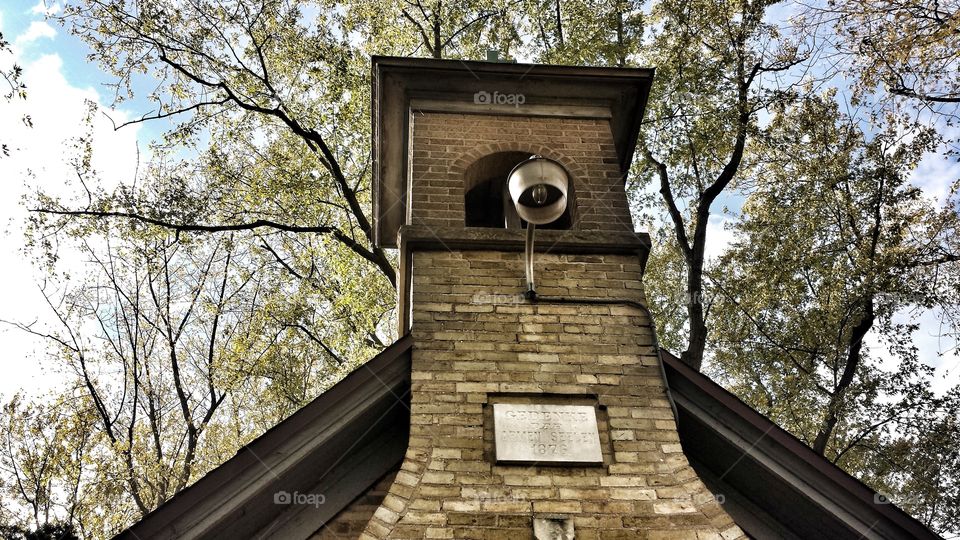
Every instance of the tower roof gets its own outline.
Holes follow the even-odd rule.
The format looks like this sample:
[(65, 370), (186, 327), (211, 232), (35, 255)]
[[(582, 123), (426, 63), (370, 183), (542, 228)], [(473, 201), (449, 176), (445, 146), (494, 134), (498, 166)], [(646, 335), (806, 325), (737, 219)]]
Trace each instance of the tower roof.
[(406, 216), (410, 116), (418, 111), (438, 111), (458, 113), (509, 116), (543, 116), (581, 118), (604, 118), (610, 121), (620, 169), (625, 173), (629, 168), (636, 147), (638, 134), (654, 73), (653, 68), (608, 68), (502, 63), (377, 56), (373, 58), (372, 98), (373, 184), (373, 210), (376, 244), (385, 247), (397, 247), (396, 235)]

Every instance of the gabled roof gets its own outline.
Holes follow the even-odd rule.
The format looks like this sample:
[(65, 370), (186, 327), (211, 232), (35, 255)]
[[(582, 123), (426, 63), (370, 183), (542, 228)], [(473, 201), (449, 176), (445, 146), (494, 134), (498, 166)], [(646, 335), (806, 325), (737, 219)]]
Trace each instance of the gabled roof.
[[(171, 538), (307, 538), (369, 488), (379, 478), (400, 466), (408, 441), (411, 337), (405, 336), (309, 404), (240, 450), (237, 454), (116, 537), (122, 539)], [(878, 502), (875, 492), (827, 460), (699, 372), (691, 369), (667, 351), (660, 351), (670, 392), (678, 413), (678, 429), (685, 454), (699, 475), (742, 529), (753, 538), (848, 538), (937, 539), (942, 538), (894, 505)], [(326, 495), (320, 506), (275, 504), (274, 497), (279, 491)]]
[[(238, 451), (236, 455), (198, 480), (118, 535), (116, 539), (224, 538), (307, 538), (387, 472), (398, 467), (406, 450), (409, 428), (410, 354), (412, 338), (406, 335), (298, 411)], [(323, 494), (323, 505), (300, 505), (278, 504), (275, 497), (282, 493)]]

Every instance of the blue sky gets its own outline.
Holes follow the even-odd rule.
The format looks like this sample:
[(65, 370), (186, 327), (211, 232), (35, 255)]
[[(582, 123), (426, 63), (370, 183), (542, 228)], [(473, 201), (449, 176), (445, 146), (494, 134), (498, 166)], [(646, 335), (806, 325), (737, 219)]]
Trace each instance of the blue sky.
[[(0, 159), (0, 248), (0, 296), (6, 300), (0, 307), (0, 319), (38, 325), (52, 324), (51, 313), (38, 289), (43, 275), (36, 269), (24, 251), (23, 225), (27, 215), (21, 199), (36, 188), (63, 196), (73, 192), (67, 185), (76, 177), (67, 162), (72, 141), (88, 131), (83, 122), (88, 99), (119, 121), (133, 116), (126, 110), (110, 111), (110, 91), (102, 85), (109, 78), (86, 61), (87, 47), (54, 23), (45, 20), (44, 12), (57, 13), (60, 5), (15, 0), (0, 5), (0, 27), (6, 40), (12, 43), (13, 54), (0, 54), (0, 67), (7, 68), (13, 61), (23, 66), (28, 98), (0, 104), (0, 139), (12, 148), (12, 156)], [(5, 324), (0, 326), (0, 370), (0, 395), (5, 399), (17, 391), (38, 394), (56, 386), (62, 376), (42, 367), (45, 343)], [(95, 143), (93, 163), (103, 183), (108, 186), (132, 178), (137, 165), (138, 148), (143, 161), (148, 153), (147, 143), (163, 126), (134, 126), (114, 132), (110, 119), (98, 114), (91, 125)], [(83, 265), (75, 254), (63, 253), (65, 263), (80, 270)], [(23, 114), (32, 115), (33, 127), (28, 129), (20, 120)], [(123, 107), (134, 107), (142, 104), (127, 102)]]
[[(54, 20), (48, 20), (45, 14), (55, 16), (61, 13), (63, 4), (53, 1), (11, 0), (0, 7), (0, 27), (9, 42), (13, 42), (21, 65), (26, 65), (53, 54), (62, 61), (61, 74), (70, 86), (95, 90), (100, 97), (102, 105), (109, 105), (112, 98), (111, 89), (106, 86), (112, 79), (86, 60), (90, 50), (85, 43), (68, 32)], [(151, 108), (151, 104), (137, 94), (134, 99), (123, 104), (124, 108), (141, 114)], [(141, 130), (141, 141), (146, 142), (162, 133), (163, 126), (158, 125), (146, 125)], [(148, 85), (143, 85), (139, 90), (147, 89)]]

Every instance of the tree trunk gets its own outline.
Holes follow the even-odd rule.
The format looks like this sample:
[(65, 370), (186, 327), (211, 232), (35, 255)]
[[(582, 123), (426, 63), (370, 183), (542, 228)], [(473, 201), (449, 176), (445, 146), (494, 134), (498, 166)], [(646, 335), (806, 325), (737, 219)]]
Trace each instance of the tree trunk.
[(844, 403), (845, 393), (852, 383), (861, 359), (862, 340), (872, 327), (875, 320), (873, 297), (869, 297), (865, 300), (864, 313), (860, 321), (853, 329), (848, 343), (847, 356), (843, 373), (831, 397), (813, 446), (814, 451), (824, 456), (827, 445), (839, 420), (840, 410)]
[(441, 19), (440, 15), (442, 3), (438, 1), (434, 15), (433, 30), (433, 57), (439, 59), (443, 57), (443, 47), (441, 39)]
[(555, 0), (555, 19), (558, 38), (559, 45), (562, 46), (564, 45), (563, 29), (562, 22), (560, 0)]
[(626, 65), (624, 37), (624, 17), (619, 5), (616, 11), (617, 22), (617, 42), (618, 46), (617, 50), (618, 66), (622, 68)]
[(691, 253), (686, 262), (687, 270), (686, 299), (689, 329), (688, 348), (681, 354), (681, 359), (690, 366), (698, 371), (701, 369), (705, 350), (708, 329), (706, 325), (702, 291), (704, 254), (706, 237), (706, 227), (697, 223)]
[(690, 288), (694, 285), (688, 284), (688, 295), (692, 297), (688, 299), (687, 309), (689, 325), (689, 336), (688, 347), (681, 355), (681, 360), (697, 371), (701, 370), (705, 349), (707, 334), (707, 327), (705, 321), (703, 306), (699, 299), (702, 294), (701, 290)]

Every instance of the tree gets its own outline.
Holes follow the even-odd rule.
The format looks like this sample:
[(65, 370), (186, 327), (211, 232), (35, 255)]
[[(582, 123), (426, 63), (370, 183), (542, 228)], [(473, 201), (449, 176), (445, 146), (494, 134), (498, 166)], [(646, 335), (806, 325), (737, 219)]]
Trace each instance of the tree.
[(842, 0), (830, 2), (826, 6), (812, 5), (805, 10), (804, 17), (798, 21), (800, 28), (832, 43), (834, 50), (827, 54), (835, 55), (859, 76), (860, 92), (869, 94), (877, 88), (896, 96), (912, 99), (927, 105), (960, 103), (960, 79), (957, 75), (960, 58), (960, 34), (955, 27), (960, 5), (954, 1), (941, 2), (872, 0), (866, 2)]
[(59, 523), (60, 524), (46, 524), (33, 531), (23, 529), (17, 526), (0, 526), (0, 533), (6, 540), (80, 540), (71, 525)]
[[(36, 212), (81, 218), (130, 219), (179, 233), (218, 233), (254, 230), (254, 242), (271, 255), (277, 268), (315, 288), (333, 276), (354, 295), (340, 295), (337, 310), (349, 312), (349, 323), (369, 341), (380, 344), (392, 330), (381, 322), (391, 306), (389, 290), (397, 279), (390, 254), (372, 245), (370, 219), (365, 213), (370, 202), (368, 117), (365, 108), (369, 102), (369, 65), (353, 45), (341, 37), (352, 32), (341, 14), (321, 10), (312, 24), (299, 16), (304, 5), (267, 1), (229, 5), (196, 2), (173, 6), (91, 2), (67, 7), (61, 20), (92, 45), (94, 56), (117, 77), (118, 100), (129, 94), (131, 82), (138, 72), (153, 68), (161, 84), (151, 96), (160, 107), (134, 122), (181, 118), (164, 140), (150, 174), (170, 177), (161, 190), (147, 191), (134, 180), (109, 193), (84, 186), (76, 205), (43, 196), (34, 202)], [(193, 147), (197, 159), (177, 162), (168, 157), (166, 148)], [(209, 136), (210, 144), (199, 147), (196, 138), (201, 133)], [(113, 61), (121, 51), (122, 62)]]
[[(5, 538), (14, 537), (40, 538), (61, 528), (55, 522), (62, 517), (67, 528), (90, 511), (79, 497), (78, 489), (83, 477), (83, 461), (90, 443), (89, 429), (92, 419), (81, 414), (73, 416), (64, 401), (33, 405), (17, 394), (0, 411), (0, 436), (0, 468), (4, 473), (0, 486), (4, 493), (4, 502), (0, 509), (0, 519), (7, 523), (14, 523), (3, 533)], [(29, 528), (35, 528), (35, 536), (30, 536)], [(17, 508), (16, 500), (24, 508)]]
[[(868, 140), (856, 123), (840, 114), (831, 94), (781, 109), (753, 150), (757, 155), (756, 185), (744, 204), (736, 242), (709, 275), (718, 293), (711, 335), (719, 379), (724, 381), (743, 399), (798, 436), (820, 454), (868, 480), (882, 492), (925, 496), (913, 509), (939, 530), (949, 530), (956, 511), (956, 460), (952, 447), (930, 444), (932, 439), (958, 437), (956, 415), (960, 405), (957, 389), (940, 396), (931, 389), (932, 367), (920, 359), (912, 338), (918, 328), (914, 322), (900, 320), (897, 314), (937, 308), (949, 333), (959, 327), (960, 248), (953, 233), (960, 221), (956, 206), (940, 211), (907, 178), (922, 156), (939, 143), (933, 131), (921, 129), (907, 136), (893, 132), (880, 133)], [(945, 466), (936, 475), (907, 458), (914, 449), (938, 455), (935, 462)], [(876, 336), (886, 353), (865, 346), (868, 335)], [(937, 488), (919, 490), (926, 481)]]
[[(392, 285), (396, 276), (388, 254), (372, 244), (372, 228), (363, 208), (369, 194), (365, 183), (369, 143), (364, 130), (350, 130), (358, 120), (363, 93), (349, 93), (346, 89), (361, 89), (351, 48), (333, 32), (336, 15), (318, 13), (313, 25), (305, 25), (300, 4), (266, 0), (234, 5), (194, 1), (169, 5), (132, 2), (103, 3), (92, 1), (66, 7), (60, 19), (93, 48), (92, 58), (117, 78), (117, 96), (130, 95), (135, 74), (151, 69), (159, 84), (150, 98), (158, 103), (158, 110), (136, 121), (186, 115), (186, 120), (168, 137), (168, 145), (190, 141), (200, 129), (209, 128), (217, 141), (208, 152), (211, 180), (232, 181), (240, 166), (276, 167), (269, 153), (283, 151), (275, 146), (297, 143), (309, 152), (308, 176), (296, 180), (316, 183), (323, 193), (316, 200), (326, 219), (303, 226), (294, 216), (299, 209), (275, 206), (272, 213), (281, 219), (244, 219), (251, 211), (225, 216), (225, 222), (199, 223), (196, 219), (202, 210), (220, 210), (216, 207), (191, 207), (192, 216), (177, 208), (146, 207), (145, 203), (170, 201), (137, 201), (134, 194), (115, 195), (77, 211), (51, 206), (42, 211), (86, 216), (132, 218), (180, 232), (206, 232), (269, 229), (326, 235), (376, 267)], [(228, 137), (240, 130), (253, 131), (268, 139), (263, 143)], [(232, 141), (248, 153), (241, 156), (230, 151)], [(197, 204), (217, 202), (206, 198), (190, 201)]]
[[(9, 68), (4, 69), (0, 69), (0, 76), (3, 77), (5, 84), (4, 92), (2, 93), (3, 99), (7, 102), (17, 99), (26, 99), (27, 95), (27, 88), (23, 80), (23, 68), (14, 62)], [(12, 52), (9, 42), (5, 40), (2, 32), (0, 32), (0, 55)], [(0, 157), (10, 156), (10, 149), (7, 143), (0, 141)], [(32, 121), (30, 115), (23, 115), (20, 120), (28, 127), (32, 126)]]
[(517, 37), (508, 19), (518, 0), (482, 1), (463, 1), (453, 2), (418, 0), (388, 3), (364, 0), (348, 3), (347, 27), (354, 31), (364, 31), (367, 41), (381, 43), (388, 39), (395, 51), (402, 44), (401, 50), (408, 55), (423, 55), (435, 58), (460, 58), (469, 59), (482, 58), (486, 47), (495, 47), (499, 45), (505, 53)]
[(670, 220), (671, 235), (685, 266), (685, 283), (687, 343), (681, 359), (699, 371), (703, 361), (708, 330), (704, 301), (704, 264), (708, 225), (712, 207), (724, 191), (733, 186), (742, 166), (747, 141), (757, 129), (757, 112), (792, 98), (790, 85), (781, 89), (778, 77), (807, 57), (789, 42), (781, 42), (776, 27), (764, 22), (766, 10), (773, 2), (680, 2), (664, 1), (655, 5), (652, 23), (661, 27), (650, 45), (659, 80), (651, 99), (643, 150)]
[(532, 38), (531, 52), (540, 62), (576, 65), (601, 65), (623, 67), (633, 64), (633, 58), (640, 50), (645, 21), (642, 2), (631, 0), (587, 0), (577, 1), (540, 0), (528, 2), (523, 20), (518, 24), (524, 34)]
[(957, 18), (960, 13), (960, 4), (955, 0), (940, 1), (912, 0), (873, 0), (863, 1), (840, 0), (804, 5), (794, 23), (797, 34), (809, 42), (821, 44), (820, 61), (817, 66), (824, 79), (847, 80), (851, 91), (850, 101), (872, 108), (873, 123), (881, 126), (899, 124), (904, 129), (917, 122), (936, 128), (944, 135), (944, 146), (947, 156), (955, 156), (958, 150), (956, 136), (952, 135), (958, 116), (960, 99), (960, 34), (957, 30)]
[[(323, 277), (323, 267), (290, 279), (300, 262), (279, 259), (278, 251), (289, 239), (242, 230), (231, 233), (203, 234), (157, 227), (139, 220), (91, 220), (38, 212), (29, 230), (48, 277), (43, 293), (57, 323), (51, 327), (15, 322), (21, 329), (49, 340), (54, 364), (64, 371), (70, 386), (52, 397), (66, 423), (42, 422), (48, 432), (24, 433), (24, 413), (12, 408), (3, 433), (18, 445), (7, 449), (8, 473), (31, 481), (10, 494), (34, 509), (35, 526), (66, 518), (87, 536), (111, 536), (137, 516), (141, 517), (214, 466), (229, 458), (240, 446), (308, 402), (383, 345), (379, 342), (357, 340), (357, 327), (377, 329), (383, 319), (361, 320), (349, 312), (349, 301), (375, 306), (364, 291), (344, 290), (356, 284), (337, 275)], [(151, 168), (137, 188), (154, 200), (189, 192), (186, 170)], [(58, 257), (72, 244), (87, 262), (87, 275), (65, 275), (58, 271)], [(95, 172), (88, 169), (94, 143), (86, 139), (76, 166), (84, 185), (96, 185)], [(72, 474), (36, 463), (57, 462), (70, 458), (80, 464)], [(72, 502), (53, 502), (65, 489), (52, 487), (70, 481)], [(90, 512), (104, 500), (115, 501), (109, 513)], [(82, 419), (86, 428), (70, 428)], [(189, 203), (178, 208), (189, 213)]]
[[(330, 342), (322, 325), (315, 324), (301, 297), (271, 283), (277, 276), (259, 268), (271, 257), (267, 252), (246, 252), (232, 237), (212, 237), (208, 243), (129, 224), (103, 228), (99, 242), (86, 230), (79, 239), (94, 270), (88, 279), (61, 281), (61, 292), (43, 291), (61, 327), (48, 329), (34, 325), (20, 327), (52, 341), (56, 363), (66, 369), (72, 385), (55, 399), (58, 423), (38, 416), (11, 405), (3, 432), (10, 443), (4, 455), (17, 481), (16, 497), (32, 506), (37, 527), (59, 517), (75, 522), (87, 534), (98, 536), (114, 534), (134, 515), (144, 515), (231, 454), (240, 446), (299, 407), (352, 368)], [(53, 499), (66, 489), (52, 486), (71, 479), (72, 502), (59, 504), (69, 512), (52, 512)], [(107, 516), (88, 511), (104, 500), (115, 501)], [(35, 424), (40, 431), (25, 433), (24, 428)], [(67, 460), (71, 467), (49, 465)]]

